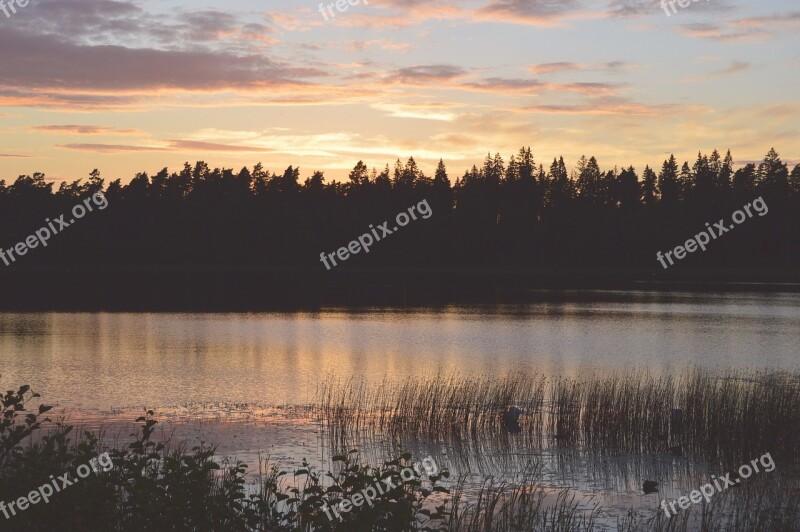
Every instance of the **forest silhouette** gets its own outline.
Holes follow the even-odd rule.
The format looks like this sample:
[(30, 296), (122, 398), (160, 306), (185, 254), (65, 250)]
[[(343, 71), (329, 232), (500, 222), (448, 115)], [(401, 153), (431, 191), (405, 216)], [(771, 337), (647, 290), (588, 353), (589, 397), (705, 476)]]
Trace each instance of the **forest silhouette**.
[[(0, 180), (0, 243), (6, 250), (44, 224), (44, 220), (69, 212), (81, 199), (102, 190), (110, 203), (106, 210), (83, 219), (0, 273), (11, 305), (20, 306), (27, 290), (55, 290), (81, 296), (80, 287), (104, 285), (102, 290), (154, 294), (179, 290), (170, 297), (189, 297), (199, 287), (222, 301), (238, 299), (237, 292), (308, 292), (335, 285), (414, 283), (408, 279), (424, 279), (423, 284), (438, 285), (441, 279), (468, 279), (470, 286), (503, 284), (525, 288), (566, 278), (665, 279), (760, 281), (795, 281), (800, 263), (800, 164), (791, 169), (772, 148), (760, 163), (749, 163), (737, 168), (730, 153), (699, 154), (693, 164), (679, 165), (673, 155), (658, 168), (602, 170), (595, 157), (582, 157), (570, 172), (561, 157), (547, 167), (535, 161), (531, 148), (522, 148), (508, 160), (488, 154), (481, 168), (474, 166), (452, 182), (441, 160), (432, 177), (424, 175), (413, 158), (378, 171), (358, 162), (345, 182), (327, 182), (320, 171), (301, 181), (300, 169), (291, 166), (283, 172), (271, 173), (260, 164), (238, 171), (186, 163), (180, 172), (139, 173), (125, 186), (118, 179), (107, 184), (96, 169), (87, 179), (54, 186), (42, 173), (20, 176), (10, 185)], [(333, 251), (423, 199), (428, 201), (434, 213), (430, 219), (413, 224), (371, 253), (360, 255), (331, 273), (319, 263), (319, 253)], [(761, 196), (769, 206), (769, 215), (747, 223), (666, 273), (656, 260), (656, 251), (675, 248), (704, 228)]]

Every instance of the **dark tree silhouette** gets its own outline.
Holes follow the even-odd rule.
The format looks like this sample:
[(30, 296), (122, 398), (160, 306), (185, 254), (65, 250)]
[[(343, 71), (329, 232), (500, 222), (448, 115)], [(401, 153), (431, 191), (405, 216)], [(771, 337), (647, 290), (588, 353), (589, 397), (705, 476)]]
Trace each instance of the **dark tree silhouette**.
[[(282, 271), (300, 275), (304, 291), (313, 276), (352, 272), (392, 272), (382, 283), (405, 271), (468, 272), (539, 272), (562, 276), (563, 272), (629, 272), (632, 277), (663, 275), (654, 253), (672, 248), (711, 224), (761, 196), (770, 207), (769, 216), (759, 217), (682, 263), (675, 271), (778, 271), (791, 278), (800, 268), (800, 164), (790, 170), (773, 148), (760, 163), (737, 168), (730, 153), (699, 154), (691, 167), (687, 161), (680, 168), (673, 154), (663, 162), (659, 174), (646, 165), (640, 179), (633, 167), (603, 171), (595, 157), (581, 157), (571, 174), (562, 158), (552, 160), (547, 173), (525, 146), (506, 161), (498, 154), (487, 155), (481, 168), (474, 166), (451, 184), (445, 162), (440, 160), (431, 178), (425, 175), (413, 157), (377, 172), (358, 160), (346, 183), (328, 182), (319, 170), (302, 180), (300, 170), (293, 166), (272, 174), (261, 163), (240, 169), (212, 168), (202, 160), (171, 173), (166, 167), (151, 175), (140, 171), (124, 186), (118, 178), (106, 184), (97, 169), (87, 179), (61, 183), (57, 189), (40, 172), (0, 182), (0, 244), (6, 250), (85, 198), (103, 189), (110, 207), (86, 217), (51, 240), (46, 248), (36, 249), (9, 266), (0, 263), (0, 275), (25, 272), (118, 272), (131, 287), (168, 288), (170, 283), (191, 281), (195, 272), (261, 272), (259, 280), (247, 280), (248, 291)], [(434, 213), (428, 220), (417, 220), (382, 244), (329, 272), (319, 265), (319, 253), (334, 251), (386, 220), (394, 224), (394, 215), (425, 199)], [(177, 281), (164, 272), (181, 272)], [(155, 272), (151, 278), (130, 272)]]
[(661, 172), (658, 178), (658, 188), (661, 194), (661, 201), (664, 205), (671, 206), (677, 203), (681, 198), (681, 187), (679, 181), (678, 170), (678, 166), (673, 154), (669, 159), (664, 161)]
[(643, 173), (641, 201), (645, 207), (650, 208), (655, 204), (658, 198), (658, 187), (657, 182), (658, 178), (654, 171), (647, 165)]

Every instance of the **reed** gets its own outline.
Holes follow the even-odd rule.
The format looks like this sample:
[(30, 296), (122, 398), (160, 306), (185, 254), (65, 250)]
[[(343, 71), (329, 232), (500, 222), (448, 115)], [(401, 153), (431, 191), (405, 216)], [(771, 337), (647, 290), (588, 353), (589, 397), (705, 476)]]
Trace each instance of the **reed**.
[(340, 446), (352, 441), (351, 436), (375, 432), (386, 435), (391, 438), (412, 438), (434, 440), (459, 440), (475, 438), (484, 433), (502, 431), (510, 425), (505, 416), (511, 407), (520, 408), (533, 422), (525, 425), (532, 434), (541, 434), (543, 405), (545, 394), (545, 377), (533, 374), (511, 374), (499, 377), (468, 377), (438, 373), (431, 377), (409, 380), (393, 384), (385, 380), (377, 386), (370, 387), (365, 381), (353, 379), (343, 382), (330, 378), (320, 384), (317, 414), (332, 435), (332, 440)]
[[(524, 447), (579, 446), (614, 452), (651, 452), (694, 453), (705, 458), (733, 461), (768, 451), (779, 456), (797, 456), (800, 427), (800, 373), (739, 372), (719, 375), (695, 368), (674, 376), (655, 376), (639, 371), (571, 379), (525, 372), (496, 376), (469, 377), (443, 373), (395, 382), (385, 380), (375, 387), (360, 379), (342, 383), (330, 378), (321, 384), (315, 409), (335, 447), (363, 444), (366, 439), (387, 438), (391, 441), (429, 441), (462, 446), (469, 441), (474, 447), (490, 443), (506, 447), (515, 445), (512, 436), (524, 442)], [(509, 423), (506, 414), (512, 406), (524, 412), (518, 423)]]

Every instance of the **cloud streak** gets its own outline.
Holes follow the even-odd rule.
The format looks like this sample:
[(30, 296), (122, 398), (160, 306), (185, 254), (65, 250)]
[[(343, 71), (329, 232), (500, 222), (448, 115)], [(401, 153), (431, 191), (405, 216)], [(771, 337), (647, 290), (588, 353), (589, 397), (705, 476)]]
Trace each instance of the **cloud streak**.
[(57, 134), (97, 135), (132, 135), (141, 134), (142, 130), (132, 129), (117, 129), (107, 126), (85, 125), (41, 125), (39, 126), (30, 126), (27, 130), (38, 132)]

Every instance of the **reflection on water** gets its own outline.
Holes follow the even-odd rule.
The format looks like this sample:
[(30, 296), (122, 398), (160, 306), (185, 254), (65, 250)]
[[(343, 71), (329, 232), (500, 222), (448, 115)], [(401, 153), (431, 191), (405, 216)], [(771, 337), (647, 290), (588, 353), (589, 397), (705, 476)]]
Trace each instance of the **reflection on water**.
[(369, 379), (396, 378), (444, 369), (479, 375), (529, 367), (552, 375), (570, 375), (639, 366), (655, 373), (673, 373), (695, 363), (716, 370), (745, 368), (800, 369), (800, 294), (707, 294), (640, 292), (563, 292), (556, 295), (543, 293), (539, 303), (520, 305), (492, 305), (403, 310), (367, 309), (330, 309), (315, 313), (201, 314), (68, 314), (62, 313), (0, 314), (0, 358), (3, 362), (2, 386), (10, 387), (28, 382), (49, 401), (76, 408), (105, 410), (128, 406), (164, 407), (193, 403), (301, 404), (312, 400), (318, 383), (329, 374), (365, 376)]
[[(315, 313), (201, 314), (68, 314), (62, 313), (0, 314), (1, 385), (7, 388), (29, 383), (48, 400), (79, 411), (71, 418), (89, 429), (104, 425), (108, 441), (127, 441), (139, 406), (156, 408), (164, 429), (177, 441), (219, 443), (218, 457), (241, 459), (257, 472), (260, 459), (282, 460), (290, 469), (304, 458), (326, 470), (336, 449), (315, 411), (299, 407), (275, 408), (266, 405), (302, 405), (313, 400), (319, 384), (333, 373), (340, 378), (363, 377), (371, 383), (432, 374), (441, 370), (467, 376), (516, 374), (527, 369), (555, 377), (609, 373), (638, 367), (652, 374), (676, 374), (695, 364), (720, 372), (751, 369), (800, 370), (800, 294), (706, 294), (639, 292), (556, 293), (543, 293), (540, 302), (522, 305), (490, 305), (401, 310), (373, 309), (329, 309)], [(587, 508), (599, 502), (603, 508), (601, 523), (609, 529), (632, 509), (648, 518), (657, 514), (659, 501), (685, 495), (727, 467), (692, 454), (675, 456), (666, 449), (627, 453), (589, 448), (584, 442), (560, 443), (548, 434), (500, 431), (492, 438), (411, 438), (404, 434), (374, 434), (355, 443), (365, 461), (376, 465), (407, 450), (417, 457), (431, 456), (456, 477), (468, 479), (465, 490), (476, 492), (489, 476), (511, 482), (533, 464), (540, 470), (539, 483), (547, 491), (570, 488)], [(767, 479), (796, 478), (792, 464), (778, 464), (782, 468)], [(644, 480), (659, 482), (659, 492), (645, 495), (641, 487)], [(126, 408), (111, 416), (94, 413)]]

